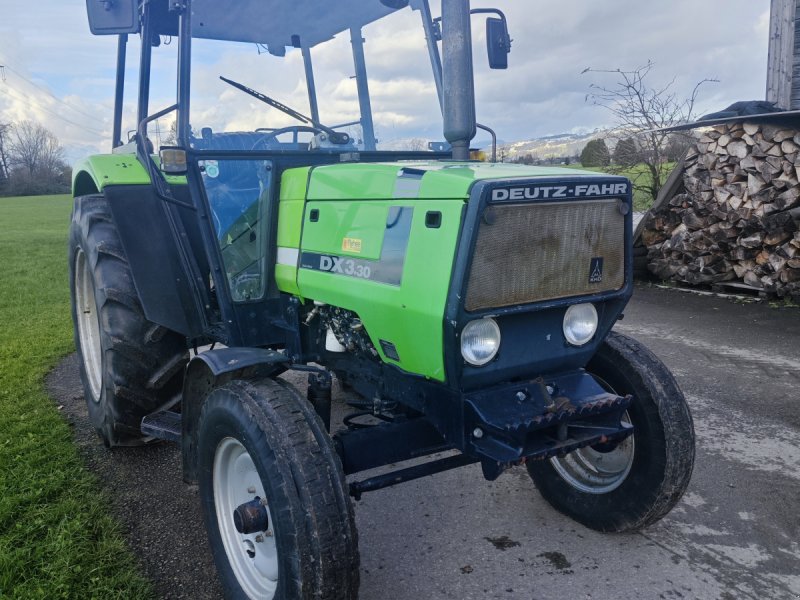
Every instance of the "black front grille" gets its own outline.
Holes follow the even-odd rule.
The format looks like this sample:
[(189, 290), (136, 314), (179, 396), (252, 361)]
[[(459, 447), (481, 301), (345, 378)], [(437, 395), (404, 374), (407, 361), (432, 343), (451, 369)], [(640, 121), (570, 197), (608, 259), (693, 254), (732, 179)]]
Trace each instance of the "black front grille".
[(473, 311), (510, 306), (553, 299), (618, 290), (624, 286), (624, 217), (617, 199), (515, 204), (487, 206), (481, 220), (471, 269), (469, 275), (465, 306), (466, 310)]

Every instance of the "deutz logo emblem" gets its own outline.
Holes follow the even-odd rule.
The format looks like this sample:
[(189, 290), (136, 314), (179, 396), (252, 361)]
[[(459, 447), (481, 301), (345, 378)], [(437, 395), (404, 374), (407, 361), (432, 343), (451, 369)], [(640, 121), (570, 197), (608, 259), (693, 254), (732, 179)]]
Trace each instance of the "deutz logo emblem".
[(593, 257), (590, 262), (589, 277), (589, 283), (601, 283), (603, 275), (603, 257)]

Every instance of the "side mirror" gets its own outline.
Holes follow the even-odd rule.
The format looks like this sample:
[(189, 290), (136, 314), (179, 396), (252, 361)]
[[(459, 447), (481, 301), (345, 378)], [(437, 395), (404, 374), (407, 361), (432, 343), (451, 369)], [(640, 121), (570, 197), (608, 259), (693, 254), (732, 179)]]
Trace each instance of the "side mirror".
[(130, 34), (139, 32), (138, 0), (86, 0), (88, 19), (91, 33), (95, 35)]
[(507, 23), (504, 18), (488, 17), (486, 23), (486, 31), (487, 51), (490, 69), (508, 69), (508, 55), (511, 50), (511, 40), (508, 32)]

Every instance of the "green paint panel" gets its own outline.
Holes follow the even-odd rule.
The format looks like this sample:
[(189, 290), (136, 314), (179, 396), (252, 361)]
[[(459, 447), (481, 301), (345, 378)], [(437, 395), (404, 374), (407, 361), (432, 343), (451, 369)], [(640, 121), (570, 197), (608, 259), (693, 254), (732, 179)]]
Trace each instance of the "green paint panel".
[(350, 163), (318, 167), (313, 170), (308, 192), (308, 200), (327, 199), (349, 200), (360, 199), (391, 198), (398, 172), (402, 165), (389, 164)]
[[(400, 199), (374, 202), (377, 211), (365, 213), (357, 209), (364, 202), (309, 203), (309, 207), (337, 207), (325, 214), (353, 215), (363, 227), (371, 227), (379, 231), (386, 231), (386, 216), (391, 206), (413, 208), (413, 214), (400, 285), (391, 285), (353, 276), (301, 268), (298, 272), (298, 286), (302, 296), (354, 311), (362, 320), (374, 345), (385, 362), (396, 364), (407, 371), (441, 381), (445, 378), (443, 359), (443, 317), (464, 201), (460, 199), (439, 201)], [(305, 222), (302, 250), (341, 256), (341, 240), (332, 234), (310, 233), (309, 223)], [(437, 229), (425, 227), (426, 211), (441, 211), (442, 225)], [(396, 347), (400, 360), (395, 362), (384, 355), (379, 340), (391, 342)], [(337, 226), (341, 232), (350, 227), (341, 222)]]
[[(389, 202), (308, 202), (303, 230), (303, 250), (326, 254), (344, 255), (373, 260), (380, 258), (389, 208)], [(311, 221), (311, 210), (318, 210), (318, 219), (315, 223)]]
[(73, 190), (75, 181), (80, 173), (84, 172), (91, 176), (97, 188), (101, 191), (107, 185), (126, 185), (149, 184), (150, 179), (145, 169), (137, 159), (135, 155), (110, 154), (106, 155), (93, 155), (79, 161), (73, 166)]
[[(106, 185), (147, 185), (151, 183), (149, 175), (137, 158), (135, 154), (105, 154), (101, 155), (93, 155), (78, 161), (73, 168), (73, 193), (75, 189), (75, 182), (80, 173), (87, 173), (93, 180), (98, 190), (102, 191)], [(185, 184), (187, 179), (183, 176), (166, 176), (166, 181), (171, 184)], [(158, 164), (158, 156), (153, 156), (154, 160)]]
[(403, 169), (416, 173), (422, 172), (416, 193), (408, 197), (432, 199), (467, 199), (471, 186), (477, 181), (492, 179), (504, 179), (566, 176), (564, 177), (587, 176), (597, 177), (600, 173), (556, 167), (540, 167), (501, 163), (429, 161), (410, 161), (402, 162), (369, 164), (365, 163), (339, 164), (313, 168), (308, 193), (308, 200), (386, 199), (395, 197), (399, 178)]
[(281, 177), (280, 190), (279, 219), (278, 225), (277, 242), (279, 247), (299, 248), (302, 224), (303, 213), (307, 188), (309, 167), (298, 168), (286, 170)]
[(302, 295), (297, 284), (297, 268), (293, 266), (280, 264), (275, 264), (275, 278), (277, 286), (280, 291), (298, 296), (302, 299)]
[[(298, 249), (300, 245), (303, 215), (308, 178), (310, 168), (304, 167), (286, 170), (281, 177), (280, 192), (279, 215), (277, 235), (277, 247), (282, 248), (291, 248)], [(297, 269), (295, 261), (295, 265), (277, 263), (275, 267), (275, 278), (278, 289), (284, 292), (301, 296), (297, 283)]]

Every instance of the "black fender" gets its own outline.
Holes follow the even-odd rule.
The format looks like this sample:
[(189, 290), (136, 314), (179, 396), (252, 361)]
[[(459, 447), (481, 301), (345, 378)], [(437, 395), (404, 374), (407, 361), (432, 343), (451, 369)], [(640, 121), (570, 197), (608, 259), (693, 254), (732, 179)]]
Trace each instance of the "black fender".
[(197, 483), (197, 425), (204, 400), (210, 391), (216, 387), (234, 379), (251, 379), (275, 376), (284, 370), (289, 358), (284, 354), (275, 350), (256, 348), (225, 348), (203, 352), (192, 358), (187, 367), (184, 379), (181, 409), (182, 413), (182, 434), (181, 438), (183, 471), (184, 482)]
[(192, 339), (202, 338), (209, 328), (209, 323), (213, 318), (208, 307), (212, 305), (209, 294), (208, 285), (210, 269), (208, 265), (197, 216), (186, 186), (174, 186), (174, 192), (182, 201), (169, 203), (160, 199), (152, 185), (106, 185), (103, 191), (109, 202), (109, 207), (131, 270), (134, 284), (147, 319)]

